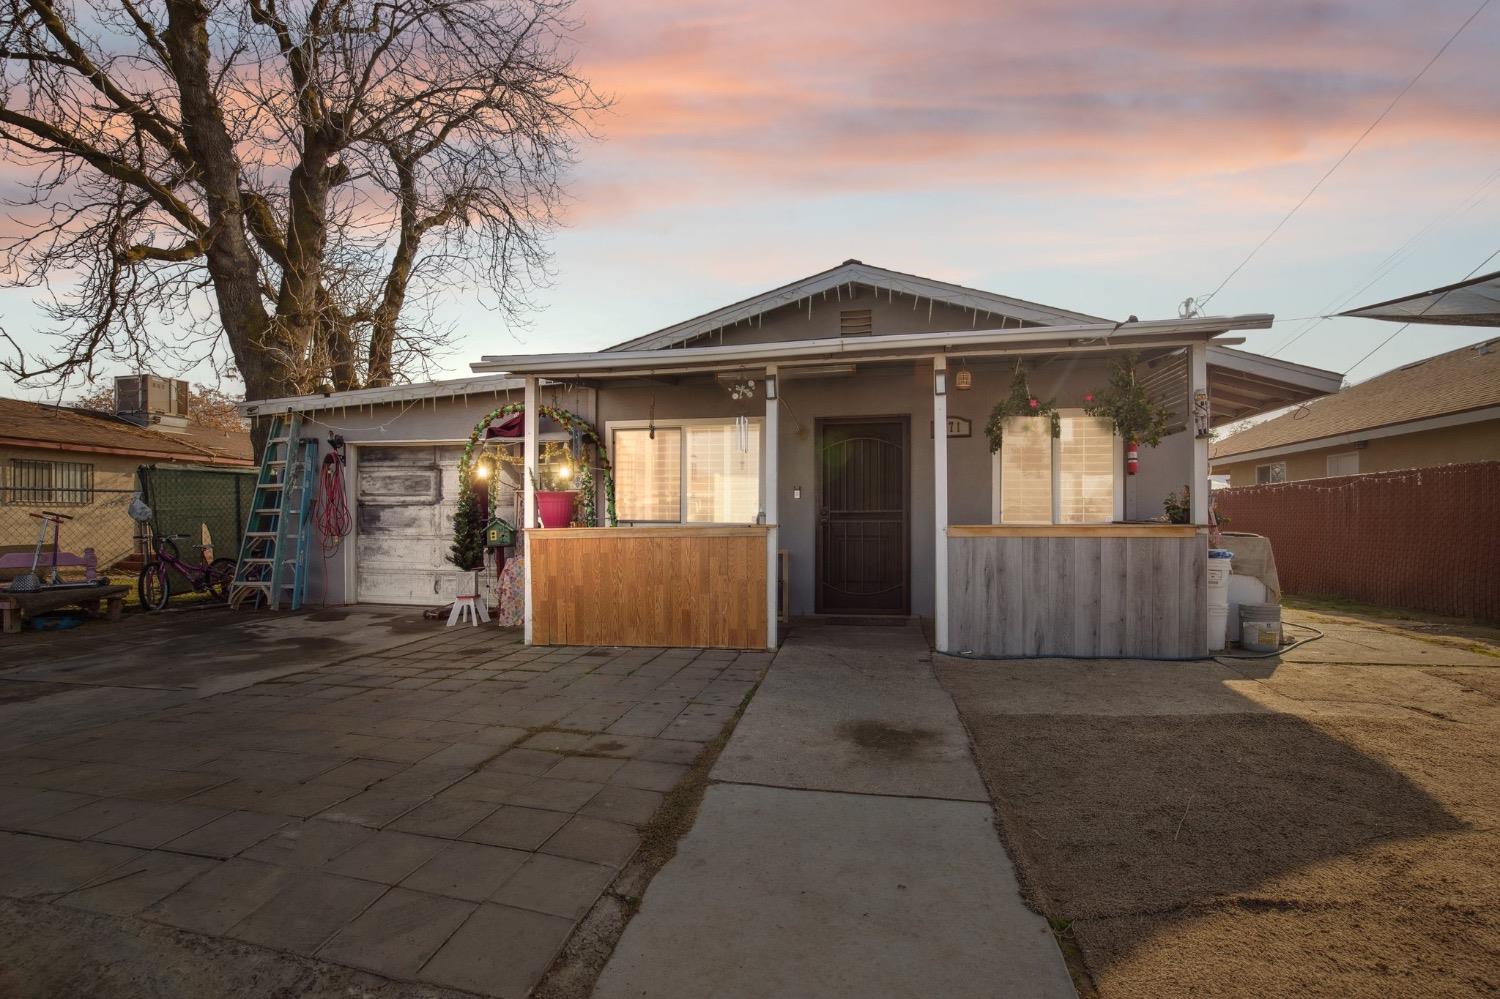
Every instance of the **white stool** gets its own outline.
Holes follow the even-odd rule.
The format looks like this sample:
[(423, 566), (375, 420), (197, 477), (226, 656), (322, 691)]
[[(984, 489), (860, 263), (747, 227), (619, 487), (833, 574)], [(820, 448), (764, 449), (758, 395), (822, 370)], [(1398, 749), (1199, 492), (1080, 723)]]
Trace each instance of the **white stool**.
[(477, 627), (481, 619), (488, 622), (489, 618), (487, 609), (475, 594), (462, 594), (456, 596), (447, 624), (451, 627), (465, 620), (470, 621), (473, 626)]

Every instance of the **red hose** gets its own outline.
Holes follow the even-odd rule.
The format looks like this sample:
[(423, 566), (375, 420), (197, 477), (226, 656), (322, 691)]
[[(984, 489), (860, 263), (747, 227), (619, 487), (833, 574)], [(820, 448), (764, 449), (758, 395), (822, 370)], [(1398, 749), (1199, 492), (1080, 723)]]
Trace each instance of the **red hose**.
[(352, 522), (348, 506), (344, 481), (344, 457), (336, 451), (326, 455), (321, 467), (316, 503), (315, 521), (319, 531), (323, 558), (329, 558), (338, 551), (344, 538), (351, 532)]

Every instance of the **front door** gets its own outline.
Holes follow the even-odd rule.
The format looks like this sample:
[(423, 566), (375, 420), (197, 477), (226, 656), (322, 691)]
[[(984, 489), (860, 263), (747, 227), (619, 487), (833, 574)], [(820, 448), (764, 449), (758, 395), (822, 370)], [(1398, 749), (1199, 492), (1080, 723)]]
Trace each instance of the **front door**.
[(821, 419), (817, 421), (818, 476), (816, 612), (831, 614), (906, 614), (910, 613), (908, 531), (909, 474), (907, 417), (856, 419)]

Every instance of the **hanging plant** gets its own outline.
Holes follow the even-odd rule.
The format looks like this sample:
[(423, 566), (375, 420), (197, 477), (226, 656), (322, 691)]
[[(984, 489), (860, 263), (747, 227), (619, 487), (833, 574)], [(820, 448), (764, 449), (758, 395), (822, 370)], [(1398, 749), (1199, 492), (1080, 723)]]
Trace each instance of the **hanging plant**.
[(1168, 432), (1172, 417), (1171, 409), (1154, 402), (1136, 376), (1137, 354), (1131, 353), (1112, 365), (1108, 387), (1085, 396), (1084, 412), (1089, 416), (1107, 418), (1112, 422), (1116, 434), (1126, 442), (1134, 441), (1149, 447), (1156, 447)]
[(1055, 438), (1060, 436), (1060, 418), (1053, 400), (1042, 401), (1031, 392), (1025, 370), (1018, 364), (1012, 380), (1010, 394), (996, 404), (992, 410), (985, 429), (989, 440), (991, 454), (1000, 450), (1005, 422), (1011, 418), (1024, 416), (1043, 417), (1049, 419), (1051, 435)]
[[(472, 569), (482, 566), (484, 553), (483, 534), (485, 527), (472, 478), (472, 465), (486, 429), (495, 421), (524, 412), (524, 403), (509, 403), (485, 415), (475, 426), (466, 444), (459, 463), (459, 499), (454, 521), (454, 539), (449, 560), (461, 568)], [(597, 467), (603, 477), (608, 527), (617, 526), (615, 486), (612, 468), (601, 439), (590, 423), (571, 411), (547, 405), (539, 405), (538, 416), (550, 419), (575, 435), (577, 440), (594, 446), (597, 458)], [(592, 467), (586, 462), (579, 462), (583, 467), (577, 486), (582, 492), (584, 483), (588, 483), (588, 492), (581, 498), (580, 509), (585, 515), (581, 519), (591, 526), (595, 523), (596, 510), (592, 487)]]

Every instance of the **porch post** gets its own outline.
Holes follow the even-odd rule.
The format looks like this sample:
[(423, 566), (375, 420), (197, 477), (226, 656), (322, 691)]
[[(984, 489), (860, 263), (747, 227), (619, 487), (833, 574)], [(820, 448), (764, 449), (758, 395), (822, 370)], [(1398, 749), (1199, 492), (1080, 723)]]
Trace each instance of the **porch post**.
[(1198, 431), (1198, 402), (1200, 393), (1206, 417), (1208, 384), (1207, 369), (1207, 342), (1196, 342), (1189, 346), (1189, 381), (1186, 411), (1188, 415), (1187, 426), (1193, 437), (1191, 492), (1191, 519), (1193, 524), (1202, 525), (1208, 524), (1210, 503), (1209, 462), (1209, 439), (1206, 432)]
[(933, 459), (934, 494), (934, 632), (937, 652), (949, 652), (948, 587), (948, 553), (947, 538), (948, 516), (948, 455), (946, 378), (947, 374), (946, 356), (939, 354), (933, 358)]
[(767, 649), (775, 650), (778, 642), (778, 617), (780, 606), (778, 587), (779, 501), (779, 390), (776, 365), (766, 367), (765, 390), (766, 410), (764, 424), (763, 453), (765, 470), (764, 497), (764, 521), (767, 526), (766, 571)]
[(539, 462), (539, 420), (538, 379), (534, 376), (526, 376), (524, 381), (523, 454), (523, 523), (526, 557), (524, 599), (524, 642), (529, 645), (533, 643), (533, 584), (535, 575), (531, 561), (531, 530), (537, 526), (535, 487), (535, 478)]

